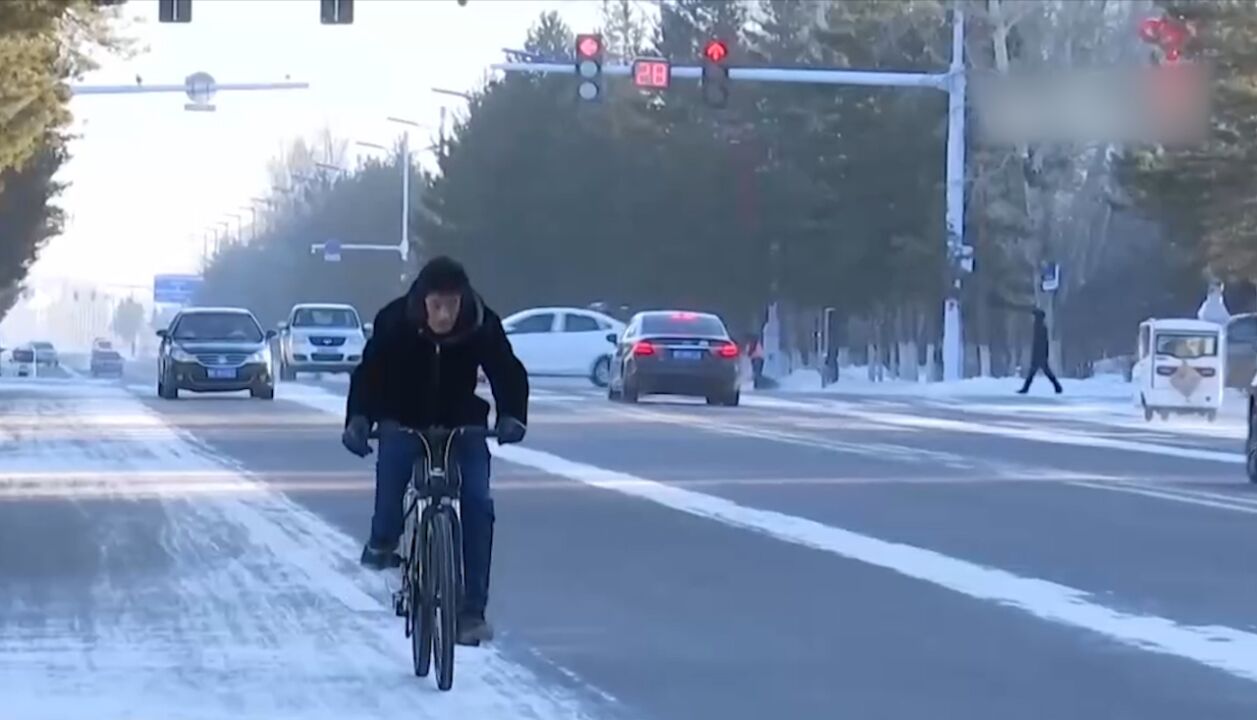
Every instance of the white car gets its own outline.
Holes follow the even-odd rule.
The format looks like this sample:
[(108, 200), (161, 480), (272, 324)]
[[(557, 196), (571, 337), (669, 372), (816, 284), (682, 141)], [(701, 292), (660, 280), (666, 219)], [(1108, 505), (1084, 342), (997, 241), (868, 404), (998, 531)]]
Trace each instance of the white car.
[(564, 307), (544, 307), (520, 311), (504, 319), (503, 325), (515, 353), (532, 376), (587, 377), (597, 386), (604, 388), (609, 380), (611, 359), (618, 339), (625, 329), (624, 323), (606, 315), (588, 309)]
[(4, 357), (4, 361), (0, 368), (0, 375), (7, 375), (21, 377), (36, 375), (35, 351), (29, 343), (21, 346), (8, 349), (0, 349), (0, 357)]
[(311, 303), (294, 305), (287, 321), (280, 324), (279, 347), (280, 366), (279, 371), (281, 380), (293, 380), (300, 372), (349, 373), (359, 364), (366, 341), (366, 330), (355, 308), (350, 305)]

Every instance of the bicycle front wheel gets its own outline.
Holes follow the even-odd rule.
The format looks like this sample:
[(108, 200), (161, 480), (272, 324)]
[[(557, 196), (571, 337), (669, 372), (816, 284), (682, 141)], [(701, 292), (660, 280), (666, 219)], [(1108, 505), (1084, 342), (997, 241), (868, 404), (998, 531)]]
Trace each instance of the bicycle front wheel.
[(434, 649), (438, 688), (446, 692), (452, 687), (457, 626), (457, 602), (459, 591), (457, 581), (457, 549), (454, 544), (455, 532), (452, 510), (443, 510), (434, 514), (431, 520), (428, 548), (429, 565), (428, 572), (432, 580), (434, 617), (432, 624), (434, 631)]
[(409, 545), (410, 551), (406, 568), (406, 575), (408, 587), (408, 615), (409, 635), (411, 640), (413, 669), (416, 676), (425, 678), (430, 672), (433, 644), (433, 598), (431, 574), (427, 563), (420, 561), (429, 544), (421, 541), (424, 529), (422, 522), (418, 531), (412, 533)]

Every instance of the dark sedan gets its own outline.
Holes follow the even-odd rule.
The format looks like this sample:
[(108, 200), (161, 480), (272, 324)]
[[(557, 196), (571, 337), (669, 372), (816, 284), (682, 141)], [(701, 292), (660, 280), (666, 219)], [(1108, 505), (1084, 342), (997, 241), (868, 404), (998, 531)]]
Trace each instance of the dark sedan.
[(737, 406), (740, 400), (740, 373), (739, 350), (719, 317), (709, 314), (684, 311), (652, 311), (635, 314), (621, 337), (608, 337), (617, 344), (608, 391), (609, 399), (635, 402), (641, 397), (654, 394), (702, 397), (711, 405)]
[(92, 350), (90, 358), (90, 373), (93, 378), (106, 377), (121, 377), (123, 373), (123, 358), (115, 349), (103, 347), (97, 347)]
[(176, 399), (180, 390), (199, 392), (227, 392), (248, 390), (253, 397), (270, 400), (274, 398), (274, 380), (269, 342), (275, 335), (274, 331), (263, 331), (256, 319), (248, 310), (237, 308), (185, 308), (176, 315), (168, 329), (157, 333), (162, 340), (158, 357), (158, 396), (167, 399)]

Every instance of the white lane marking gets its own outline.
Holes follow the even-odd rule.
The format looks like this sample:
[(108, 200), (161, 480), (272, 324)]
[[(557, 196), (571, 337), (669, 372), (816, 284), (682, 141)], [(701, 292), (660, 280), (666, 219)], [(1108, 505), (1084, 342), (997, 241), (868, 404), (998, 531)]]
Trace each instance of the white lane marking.
[[(57, 425), (79, 424), (78, 440), (67, 441), (31, 432), (5, 456), (0, 485), (37, 473), (65, 471), (70, 482), (96, 471), (111, 471), (104, 485), (113, 502), (138, 503), (119, 514), (116, 505), (67, 503), (91, 521), (82, 533), (60, 536), (90, 557), (99, 541), (98, 573), (75, 578), (83, 584), (42, 584), (42, 579), (10, 575), (5, 578), (6, 609), (41, 621), (8, 625), (0, 654), (5, 713), (26, 720), (80, 717), (85, 706), (100, 718), (145, 717), (335, 720), (353, 717), (410, 717), (422, 720), (588, 718), (583, 705), (569, 692), (545, 686), (537, 676), (491, 648), (459, 649), (454, 693), (437, 693), (431, 679), (416, 679), (411, 672), (409, 644), (389, 604), (388, 579), (357, 567), (358, 542), (206, 449), (195, 437), (173, 428), (128, 392), (84, 386), (85, 399), (58, 393), (1, 399), (0, 407), (25, 415), (41, 412)], [(232, 492), (145, 502), (147, 485), (133, 476), (174, 471), (229, 474), (220, 481)], [(135, 565), (153, 552), (161, 555), (149, 565)], [(113, 420), (120, 415), (139, 428), (133, 430)], [(0, 413), (0, 437), (9, 432)]]
[(783, 513), (752, 508), (725, 499), (570, 460), (552, 454), (518, 446), (494, 447), (494, 456), (590, 485), (646, 500), (690, 514), (764, 534), (783, 541), (828, 552), (914, 578), (980, 600), (1014, 607), (1044, 620), (1088, 630), (1138, 648), (1191, 660), (1248, 680), (1257, 681), (1257, 634), (1222, 626), (1188, 626), (1162, 617), (1121, 612), (1092, 601), (1088, 593), (1068, 586), (973, 563), (919, 547), (887, 541)]
[(1097, 482), (1082, 480), (1075, 480), (1065, 483), (1078, 487), (1103, 490), (1137, 495), (1185, 504), (1228, 510), (1249, 514), (1257, 514), (1257, 502), (1249, 498), (1233, 497), (1224, 494), (1178, 488), (1167, 488), (1127, 482)]
[(1041, 429), (927, 417), (865, 411), (835, 403), (801, 403), (776, 399), (756, 398), (751, 404), (766, 407), (788, 408), (839, 415), (878, 424), (918, 429), (937, 430), (1004, 437), (1049, 444), (1108, 449), (1230, 464), (1243, 464), (1245, 460), (1243, 453), (1217, 451), (1086, 435), (1057, 428)]
[(905, 445), (861, 441), (847, 442), (772, 429), (766, 427), (750, 428), (715, 418), (702, 418), (695, 415), (631, 408), (618, 408), (622, 415), (705, 430), (717, 433), (770, 441), (850, 455), (875, 458), (882, 460), (915, 463), (928, 462), (953, 469), (966, 471), (975, 469), (980, 461), (956, 454), (915, 448)]
[[(1092, 601), (1089, 593), (1069, 586), (977, 564), (920, 547), (887, 541), (800, 517), (745, 506), (726, 499), (571, 460), (531, 448), (491, 445), (495, 457), (592, 486), (653, 502), (669, 508), (881, 568), (980, 600), (1018, 609), (1040, 619), (1097, 633), (1113, 640), (1143, 650), (1183, 658), (1252, 681), (1257, 681), (1257, 634), (1219, 625), (1188, 626), (1163, 617), (1122, 612)], [(310, 398), (316, 408), (318, 399)]]
[[(1130, 492), (1137, 495), (1146, 493), (1132, 491), (1119, 483), (1124, 479), (1116, 476), (1088, 477), (1084, 474), (1077, 476), (1051, 469), (1041, 468), (1036, 470), (1028, 469), (1020, 469), (1027, 479), (1052, 478), (1067, 484), (1072, 482), (1085, 483), (1078, 486), (1095, 489), (1095, 485), (1087, 485), (1088, 482), (1102, 484), (1104, 489), (1115, 492)], [(342, 412), (344, 400), (330, 392), (321, 390), (313, 393), (304, 393), (290, 398), (309, 407), (335, 414)], [(1231, 510), (1242, 506), (1238, 499), (1219, 494), (1209, 505), (1199, 502), (1189, 502), (1188, 504)], [(779, 400), (774, 398), (765, 403), (768, 407), (815, 410), (817, 406), (786, 400)], [(1160, 493), (1156, 497), (1166, 500), (1179, 500), (1172, 492), (1159, 488), (1153, 491)], [(1003, 473), (1011, 472), (1010, 468), (999, 469), (993, 465), (991, 468)], [(763, 439), (785, 442), (782, 438), (763, 437)], [(1138, 491), (1141, 486), (1131, 485)], [(623, 413), (627, 418), (632, 413)], [(616, 408), (622, 412), (626, 408)]]

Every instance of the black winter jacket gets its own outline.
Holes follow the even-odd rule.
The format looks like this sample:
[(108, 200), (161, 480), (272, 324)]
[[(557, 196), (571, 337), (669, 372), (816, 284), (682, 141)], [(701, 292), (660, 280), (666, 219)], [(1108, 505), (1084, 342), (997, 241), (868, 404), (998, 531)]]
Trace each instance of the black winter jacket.
[(526, 424), (529, 389), (527, 373), (513, 351), (498, 317), (475, 292), (468, 292), (453, 333), (436, 339), (427, 331), (426, 318), (416, 317), (408, 310), (407, 295), (396, 299), (379, 311), (361, 361), (352, 373), (346, 409), (346, 425), (353, 416), (364, 416), (373, 422), (391, 420), (415, 429), (433, 426), (487, 425), (489, 404), (476, 395), (478, 369), (483, 368), (489, 381), (498, 416), (511, 416)]
[(1046, 364), (1049, 356), (1049, 336), (1044, 314), (1035, 314), (1032, 335), (1032, 339), (1031, 358), (1033, 362), (1041, 364)]

